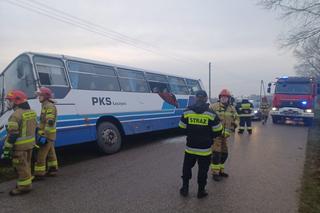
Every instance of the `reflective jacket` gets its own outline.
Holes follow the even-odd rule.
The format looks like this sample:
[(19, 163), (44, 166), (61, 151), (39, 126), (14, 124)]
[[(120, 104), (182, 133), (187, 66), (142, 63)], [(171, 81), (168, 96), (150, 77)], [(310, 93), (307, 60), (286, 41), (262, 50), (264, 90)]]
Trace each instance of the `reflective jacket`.
[(222, 130), (222, 126), (219, 118), (216, 113), (209, 109), (209, 104), (203, 103), (196, 103), (196, 104), (187, 108), (181, 118), (179, 125), (179, 127), (186, 130), (187, 140), (186, 148), (185, 152), (192, 154), (203, 156), (207, 156), (212, 153), (211, 148), (213, 142), (213, 138), (220, 135)]
[(237, 105), (237, 111), (239, 116), (242, 117), (252, 117), (253, 105), (253, 104), (247, 101), (248, 102), (244, 102), (244, 101), (238, 104)]
[(210, 109), (217, 113), (221, 122), (223, 126), (222, 136), (229, 137), (231, 134), (231, 132), (234, 132), (236, 124), (237, 126), (238, 124), (238, 115), (235, 108), (231, 105), (224, 105), (223, 103), (219, 102), (215, 103), (210, 105)]
[(33, 148), (35, 144), (35, 131), (37, 124), (37, 116), (35, 111), (29, 109), (25, 109), (19, 108), (17, 107), (8, 120), (7, 132), (7, 136), (5, 142), (5, 146), (9, 147), (13, 147), (13, 150), (19, 151), (23, 151), (33, 149)]
[(40, 121), (38, 134), (43, 136), (50, 140), (56, 140), (56, 127), (57, 111), (55, 106), (54, 103), (53, 103), (49, 101), (46, 101), (42, 103), (42, 108), (40, 117)]

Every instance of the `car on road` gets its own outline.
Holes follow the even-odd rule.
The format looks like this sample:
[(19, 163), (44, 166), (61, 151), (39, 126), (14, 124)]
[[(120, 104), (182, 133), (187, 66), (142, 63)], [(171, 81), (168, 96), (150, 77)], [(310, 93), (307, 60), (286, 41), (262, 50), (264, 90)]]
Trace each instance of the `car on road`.
[(262, 119), (262, 115), (260, 109), (260, 101), (256, 100), (250, 100), (250, 101), (253, 105), (254, 106), (252, 114), (253, 115), (252, 118), (253, 121), (260, 121)]

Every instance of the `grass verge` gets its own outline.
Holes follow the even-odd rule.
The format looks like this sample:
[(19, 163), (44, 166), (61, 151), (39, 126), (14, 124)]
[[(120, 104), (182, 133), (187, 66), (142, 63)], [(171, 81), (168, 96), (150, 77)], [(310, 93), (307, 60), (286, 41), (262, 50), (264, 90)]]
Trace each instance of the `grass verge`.
[(309, 129), (309, 132), (306, 153), (306, 159), (304, 167), (304, 173), (302, 181), (301, 193), (300, 194), (299, 213), (320, 213), (320, 117), (315, 121), (315, 125)]

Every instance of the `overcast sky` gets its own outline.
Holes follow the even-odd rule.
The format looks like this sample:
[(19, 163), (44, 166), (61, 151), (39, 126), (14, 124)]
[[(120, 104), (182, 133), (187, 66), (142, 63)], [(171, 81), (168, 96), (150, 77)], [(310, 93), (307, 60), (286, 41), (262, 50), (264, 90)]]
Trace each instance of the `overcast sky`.
[[(286, 75), (294, 75), (293, 67), (295, 60), (290, 51), (279, 50), (278, 36), (286, 27), (286, 23), (278, 19), (276, 13), (264, 10), (256, 4), (256, 0), (148, 0), (70, 0), (66, 1), (58, 0), (36, 0), (43, 4), (104, 27), (104, 36), (90, 32), (70, 24), (64, 23), (8, 3), (14, 2), (26, 7), (30, 7), (30, 3), (36, 3), (32, 8), (39, 6), (36, 1), (16, 0), (0, 0), (0, 68), (1, 72), (18, 54), (27, 51), (32, 51), (62, 54), (91, 59), (186, 76), (201, 79), (208, 89), (208, 62), (212, 61), (213, 79), (213, 97), (223, 88), (228, 88), (236, 95), (247, 95), (259, 93), (260, 80), (270, 81), (279, 76)], [(121, 38), (116, 34), (111, 35), (111, 30), (126, 36)], [(119, 41), (125, 39), (130, 45)], [(46, 12), (47, 16), (54, 13)], [(63, 21), (71, 21), (64, 18)]]

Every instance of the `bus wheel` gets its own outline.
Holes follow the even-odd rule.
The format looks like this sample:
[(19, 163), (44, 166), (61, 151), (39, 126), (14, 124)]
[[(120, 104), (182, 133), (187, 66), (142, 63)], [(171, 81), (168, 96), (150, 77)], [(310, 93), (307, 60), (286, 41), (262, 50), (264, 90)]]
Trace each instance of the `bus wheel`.
[(113, 124), (109, 122), (104, 122), (100, 124), (99, 125), (97, 129), (97, 141), (98, 145), (103, 152), (107, 154), (111, 154), (116, 152), (120, 150), (122, 142), (122, 137), (120, 132), (117, 127)]

